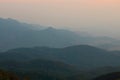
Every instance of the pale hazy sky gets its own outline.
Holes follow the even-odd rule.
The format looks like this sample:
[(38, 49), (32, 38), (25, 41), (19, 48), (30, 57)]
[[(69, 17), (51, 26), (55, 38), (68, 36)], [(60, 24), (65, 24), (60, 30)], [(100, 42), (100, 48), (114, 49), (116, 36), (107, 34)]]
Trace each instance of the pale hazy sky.
[(109, 35), (116, 36), (120, 37), (120, 0), (0, 0), (0, 17), (9, 18), (14, 18), (23, 21), (31, 23), (35, 23), (48, 26), (52, 26), (57, 27), (75, 29), (73, 30), (87, 31), (91, 33)]

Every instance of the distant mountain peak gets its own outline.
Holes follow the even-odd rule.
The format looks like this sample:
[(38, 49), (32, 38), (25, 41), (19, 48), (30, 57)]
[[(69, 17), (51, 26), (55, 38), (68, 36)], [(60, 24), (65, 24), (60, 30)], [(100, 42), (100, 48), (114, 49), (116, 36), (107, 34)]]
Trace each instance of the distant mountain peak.
[(52, 27), (49, 27), (45, 30), (51, 31), (55, 31), (56, 29)]

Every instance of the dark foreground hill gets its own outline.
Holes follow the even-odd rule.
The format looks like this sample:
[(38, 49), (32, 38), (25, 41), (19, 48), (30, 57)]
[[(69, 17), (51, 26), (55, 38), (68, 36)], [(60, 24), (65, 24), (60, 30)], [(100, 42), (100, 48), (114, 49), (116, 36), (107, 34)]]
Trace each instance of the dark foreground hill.
[(31, 80), (72, 80), (87, 80), (92, 79), (101, 75), (113, 72), (120, 71), (120, 67), (119, 69), (120, 64), (119, 62), (120, 60), (119, 51), (109, 51), (91, 46), (85, 45), (80, 45), (76, 46), (72, 46), (63, 48), (56, 48), (42, 47), (24, 48), (20, 48), (9, 50), (5, 52), (1, 52), (0, 55), (0, 69), (11, 72), (17, 75), (18, 75), (19, 78), (29, 77), (30, 79)]
[(49, 60), (65, 62), (65, 63), (73, 65), (78, 67), (83, 70), (86, 69), (93, 69), (98, 67), (113, 66), (120, 66), (119, 60), (120, 62), (120, 56), (115, 54), (115, 53), (98, 48), (86, 45), (80, 45), (78, 46), (74, 46), (62, 48), (56, 48), (42, 47), (26, 48), (21, 48), (10, 50), (6, 52), (0, 53), (0, 59), (1, 61), (10, 60), (23, 61), (27, 61), (42, 58), (40, 59), (45, 59)]
[[(23, 62), (13, 61), (1, 61), (0, 64), (0, 69), (5, 71), (9, 72), (9, 75), (8, 73), (4, 73), (4, 76), (0, 76), (0, 79), (1, 80), (1, 78), (4, 78), (4, 80), (21, 80), (21, 79), (23, 80), (23, 78), (29, 78), (26, 80), (68, 80), (67, 78), (70, 76), (75, 75), (79, 73), (79, 69), (77, 69), (74, 67), (68, 64), (66, 64), (62, 62), (57, 61), (53, 61), (40, 59), (39, 60), (35, 60)], [(13, 75), (11, 74), (10, 73), (13, 73), (17, 76), (13, 76), (13, 79), (7, 79), (9, 78)]]
[(104, 75), (103, 75), (92, 80), (120, 80), (120, 72), (113, 72), (115, 73), (111, 73)]
[(37, 60), (27, 61), (11, 61), (13, 60), (9, 61), (11, 60), (7, 61), (0, 61), (0, 69), (3, 69), (11, 71), (18, 71), (23, 72), (21, 71), (26, 72), (35, 72), (42, 73), (46, 73), (50, 74), (51, 73), (55, 75), (64, 74), (65, 75), (72, 74), (76, 74), (74, 73), (78, 72), (79, 69), (77, 69), (73, 66), (68, 64), (62, 63), (64, 62), (55, 61), (40, 59), (35, 59)]

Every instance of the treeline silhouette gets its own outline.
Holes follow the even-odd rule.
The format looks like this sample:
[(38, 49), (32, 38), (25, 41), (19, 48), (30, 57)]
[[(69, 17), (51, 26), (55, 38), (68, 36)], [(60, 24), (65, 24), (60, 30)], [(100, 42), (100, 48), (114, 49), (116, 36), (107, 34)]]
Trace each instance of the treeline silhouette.
[[(0, 80), (20, 80), (22, 79), (21, 78), (17, 76), (17, 75), (10, 72), (4, 71), (5, 70), (0, 70)], [(22, 80), (29, 80), (29, 78), (28, 77), (24, 77)]]
[[(55, 76), (51, 74), (53, 73), (49, 74), (47, 74), (41, 73), (43, 74), (32, 73), (34, 72), (26, 73), (20, 73), (19, 77), (17, 74), (16, 74), (12, 72), (3, 70), (0, 70), (0, 80), (63, 80), (67, 80), (67, 78), (65, 79), (65, 77), (59, 76)], [(33, 76), (34, 76), (34, 77), (33, 78)]]

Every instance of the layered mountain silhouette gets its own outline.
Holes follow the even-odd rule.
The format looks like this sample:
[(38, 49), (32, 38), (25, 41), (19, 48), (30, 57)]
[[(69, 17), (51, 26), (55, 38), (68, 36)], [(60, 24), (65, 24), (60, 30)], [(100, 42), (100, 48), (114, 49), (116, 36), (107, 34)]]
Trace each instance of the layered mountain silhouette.
[(103, 77), (97, 77), (108, 73), (120, 71), (119, 65), (120, 66), (119, 60), (120, 62), (120, 51), (118, 50), (110, 51), (106, 49), (112, 49), (116, 48), (119, 49), (120, 41), (116, 39), (108, 37), (94, 37), (90, 35), (84, 35), (84, 33), (80, 33), (80, 34), (67, 30), (60, 29), (56, 29), (52, 27), (47, 27), (43, 26), (24, 23), (18, 21), (10, 18), (6, 19), (0, 18), (0, 69), (1, 69), (7, 73), (6, 71), (11, 72), (17, 74), (19, 78), (24, 77), (27, 75), (32, 80), (84, 80), (94, 79), (93, 78), (100, 80), (105, 78)]
[(80, 40), (75, 38), (77, 38), (77, 35), (74, 33), (70, 31), (64, 30), (58, 30), (51, 27), (49, 27), (45, 29), (39, 29), (37, 30), (32, 28), (38, 28), (35, 26), (30, 24), (22, 23), (12, 19), (2, 19), (1, 17), (0, 22), (0, 46), (1, 50), (6, 50), (19, 47), (25, 47), (42, 46), (59, 47), (61, 47), (71, 45), (74, 43), (76, 43), (76, 40)]
[(80, 68), (82, 70), (92, 69), (102, 67), (111, 66), (115, 67), (116, 66), (120, 66), (119, 60), (120, 62), (120, 56), (115, 54), (116, 53), (112, 53), (112, 51), (107, 51), (103, 49), (98, 48), (86, 45), (80, 45), (78, 46), (74, 46), (62, 48), (56, 48), (42, 47), (26, 48), (21, 48), (10, 50), (9, 51), (0, 53), (0, 61), (10, 60), (19, 61), (28, 61), (36, 59), (44, 59), (56, 61), (64, 62), (68, 64), (73, 65)]
[(29, 24), (20, 22), (16, 20), (10, 18), (6, 19), (0, 18), (0, 50), (3, 51), (10, 49), (22, 47), (26, 47), (43, 46), (55, 47), (57, 48), (69, 46), (83, 44), (87, 44), (97, 46), (104, 48), (114, 49), (115, 47), (119, 48), (119, 44), (118, 44), (120, 41), (112, 38), (106, 37), (99, 37), (87, 36), (81, 33), (81, 34), (76, 33), (68, 30), (58, 29), (57, 29), (50, 27), (42, 26)]

